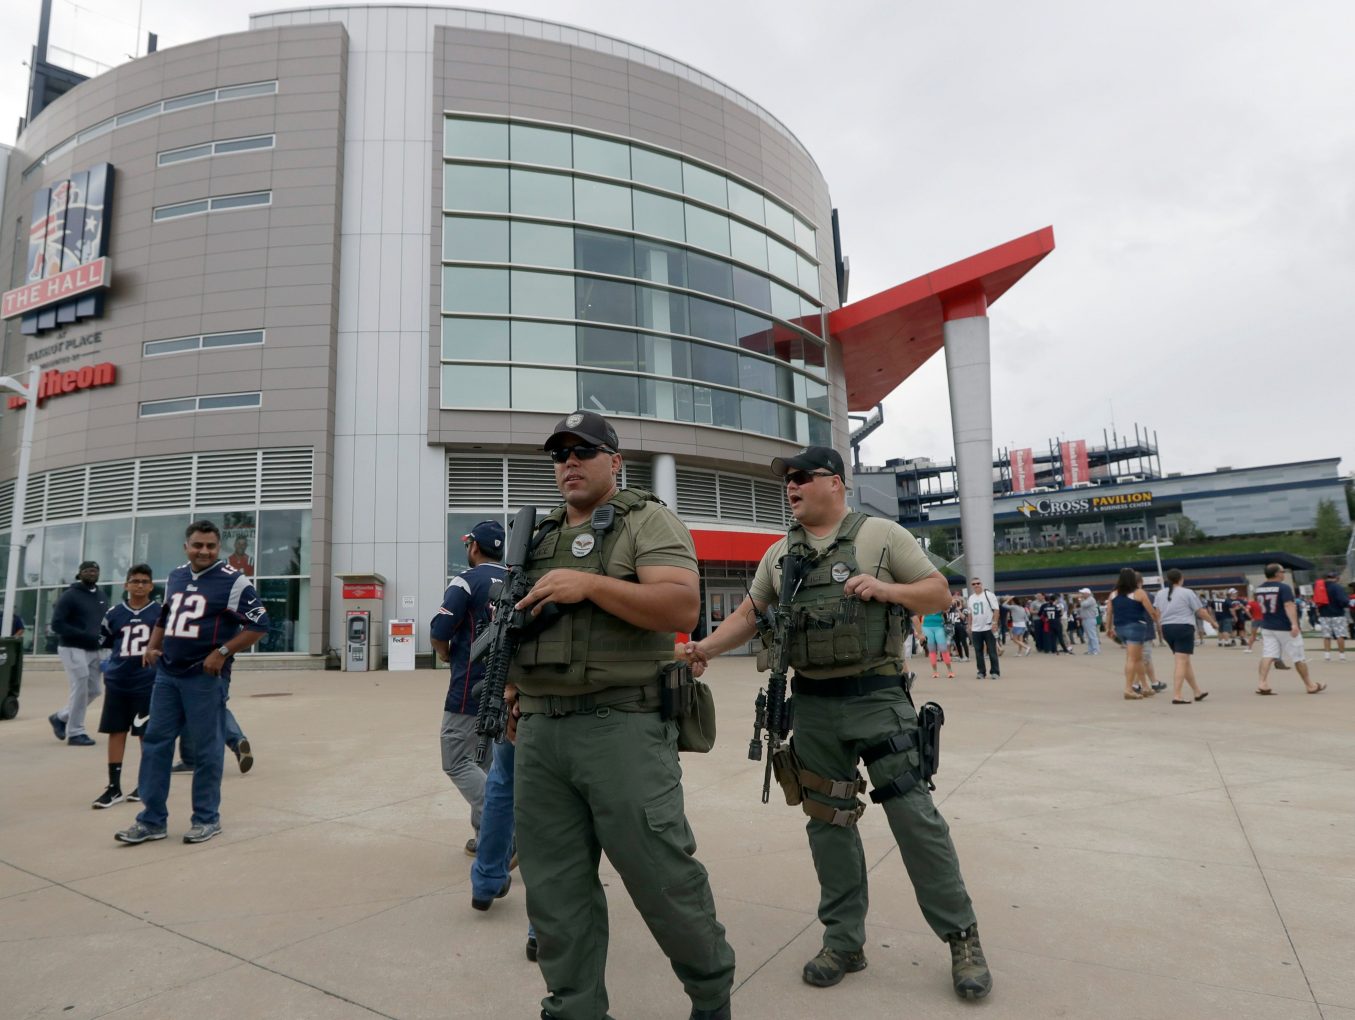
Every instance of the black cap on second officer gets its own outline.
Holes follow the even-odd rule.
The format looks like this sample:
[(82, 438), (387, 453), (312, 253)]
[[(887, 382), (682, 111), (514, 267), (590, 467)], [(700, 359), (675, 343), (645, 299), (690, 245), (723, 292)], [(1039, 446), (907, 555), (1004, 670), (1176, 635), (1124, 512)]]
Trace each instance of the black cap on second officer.
[(566, 416), (558, 422), (550, 437), (545, 442), (544, 449), (548, 451), (562, 445), (564, 437), (572, 435), (593, 445), (609, 447), (613, 451), (620, 451), (619, 441), (615, 430), (606, 418), (593, 412), (580, 410)]
[(792, 470), (817, 471), (825, 470), (840, 477), (846, 482), (844, 463), (839, 453), (830, 447), (818, 446), (810, 446), (797, 455), (787, 458), (775, 457), (771, 463), (771, 472), (778, 477), (783, 477)]

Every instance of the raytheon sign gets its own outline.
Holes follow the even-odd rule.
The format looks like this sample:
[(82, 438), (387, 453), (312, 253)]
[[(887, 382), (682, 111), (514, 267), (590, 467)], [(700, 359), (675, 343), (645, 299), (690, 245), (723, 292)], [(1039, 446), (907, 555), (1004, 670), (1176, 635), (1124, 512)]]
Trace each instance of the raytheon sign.
[(1152, 502), (1152, 494), (1149, 490), (1129, 493), (1087, 497), (1028, 500), (1018, 505), (1016, 509), (1026, 517), (1062, 516), (1079, 514), (1122, 511), (1149, 508)]
[(107, 256), (108, 238), (107, 224), (112, 202), (114, 170), (111, 164), (102, 163), (35, 193), (30, 227), (25, 284), (3, 294), (1, 317), (6, 320), (22, 316), (21, 333), (34, 336), (102, 313), (103, 293), (111, 282), (111, 263)]

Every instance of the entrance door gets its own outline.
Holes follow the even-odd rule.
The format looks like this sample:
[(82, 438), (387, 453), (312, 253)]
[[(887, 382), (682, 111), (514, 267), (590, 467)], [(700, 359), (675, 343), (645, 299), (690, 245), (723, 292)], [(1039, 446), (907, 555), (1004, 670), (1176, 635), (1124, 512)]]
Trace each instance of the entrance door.
[[(729, 614), (735, 612), (747, 594), (740, 588), (722, 587), (707, 584), (706, 613), (707, 633), (712, 633)], [(732, 655), (754, 655), (757, 643), (755, 639), (746, 645), (732, 650), (725, 654)]]

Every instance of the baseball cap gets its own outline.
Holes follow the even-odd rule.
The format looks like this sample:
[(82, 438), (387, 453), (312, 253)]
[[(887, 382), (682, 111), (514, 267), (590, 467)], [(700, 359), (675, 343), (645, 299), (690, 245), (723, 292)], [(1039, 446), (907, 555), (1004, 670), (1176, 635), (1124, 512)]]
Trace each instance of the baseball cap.
[(1334, 570), (1326, 572), (1325, 577), (1327, 579), (1337, 579), (1339, 576), (1338, 572)]
[(783, 477), (792, 470), (803, 470), (807, 471), (826, 470), (845, 479), (845, 469), (843, 461), (837, 451), (829, 447), (819, 446), (810, 446), (800, 453), (788, 458), (775, 457), (771, 463), (771, 472), (778, 477)]
[(1092, 594), (1091, 589), (1086, 587), (1078, 589), (1078, 594), (1085, 594), (1089, 595)]
[(81, 572), (88, 568), (92, 567), (98, 569), (100, 566), (98, 562), (93, 560), (87, 560), (80, 563), (77, 572)]
[(477, 524), (466, 534), (462, 536), (463, 542), (473, 540), (485, 551), (496, 552), (502, 550), (505, 538), (505, 532), (502, 524), (495, 520), (486, 520)]
[(605, 445), (616, 451), (620, 450), (619, 442), (616, 431), (604, 417), (593, 412), (579, 410), (568, 415), (559, 421), (544, 445), (544, 449), (549, 451), (561, 445), (563, 437), (573, 435), (593, 445)]
[(1229, 587), (1226, 593), (1230, 595), (1234, 595), (1237, 594), (1237, 589)]

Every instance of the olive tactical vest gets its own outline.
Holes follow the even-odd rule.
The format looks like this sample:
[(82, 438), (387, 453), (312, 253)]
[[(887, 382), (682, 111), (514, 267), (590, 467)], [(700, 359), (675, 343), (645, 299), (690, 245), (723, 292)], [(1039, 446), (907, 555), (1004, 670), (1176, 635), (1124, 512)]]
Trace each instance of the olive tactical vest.
[[(675, 634), (639, 629), (587, 601), (562, 607), (564, 614), (548, 627), (522, 643), (510, 666), (508, 680), (528, 695), (572, 695), (590, 693), (612, 687), (645, 685), (656, 682), (661, 664), (673, 660)], [(648, 491), (622, 488), (608, 501), (615, 509), (615, 518), (609, 530), (598, 534), (586, 523), (573, 529), (565, 526), (565, 506), (556, 507), (538, 527), (527, 561), (527, 578), (533, 583), (550, 570), (564, 568), (633, 581), (638, 580), (611, 559), (628, 516), (649, 502), (662, 503)]]
[(787, 551), (802, 558), (802, 583), (793, 598), (792, 626), (789, 660), (791, 667), (808, 675), (851, 675), (851, 666), (882, 666), (890, 659), (894, 668), (901, 668), (903, 649), (902, 606), (844, 596), (844, 583), (851, 577), (874, 568), (869, 564), (863, 570), (857, 559), (855, 538), (868, 516), (854, 511), (844, 518), (835, 541), (819, 552), (810, 545), (803, 526), (797, 523), (788, 530)]

